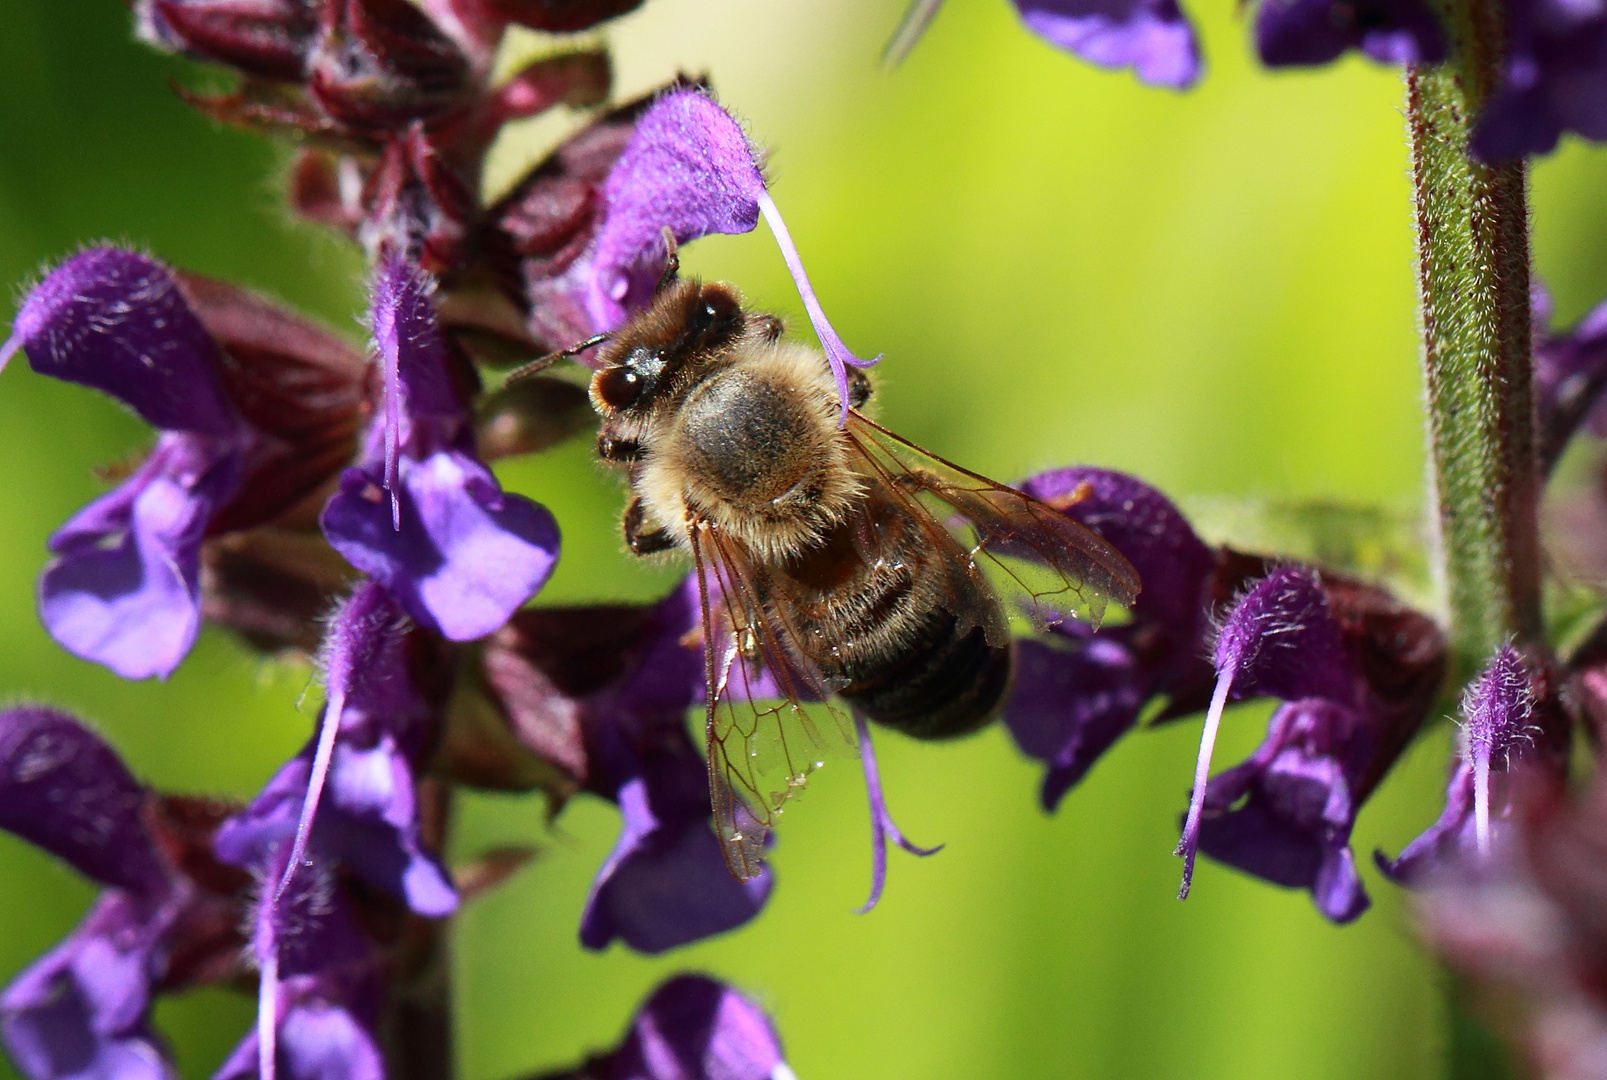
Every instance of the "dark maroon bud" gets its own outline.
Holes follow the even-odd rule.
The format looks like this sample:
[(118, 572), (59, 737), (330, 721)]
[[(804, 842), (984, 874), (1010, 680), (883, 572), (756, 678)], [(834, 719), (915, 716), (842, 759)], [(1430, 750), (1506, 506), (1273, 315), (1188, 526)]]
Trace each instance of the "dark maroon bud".
[(439, 278), (452, 279), (468, 262), (467, 240), (479, 212), (474, 195), (436, 150), (421, 123), (416, 123), (400, 138), (390, 141), (362, 199), (367, 211), (358, 233), (373, 262), (398, 256)]
[(488, 6), (507, 21), (538, 30), (553, 33), (567, 33), (581, 31), (634, 10), (641, 5), (642, 0), (488, 0)]
[(485, 643), (480, 665), (487, 689), (500, 707), (509, 730), (524, 749), (561, 771), (577, 789), (594, 779), (585, 728), (583, 698), (614, 683), (635, 661), (634, 654), (654, 627), (653, 608), (620, 605), (580, 608), (523, 609)]
[(300, 81), (318, 26), (313, 0), (139, 0), (135, 8), (142, 36), (162, 47), (225, 65), (259, 78), (285, 82)]
[(171, 87), (180, 98), (203, 115), (217, 123), (235, 127), (259, 134), (288, 134), (328, 139), (342, 135), (340, 126), (299, 97), (294, 99), (261, 92), (268, 85), (247, 79), (237, 92), (217, 95), (198, 94), (174, 82)]
[(483, 460), (490, 460), (544, 450), (594, 426), (595, 418), (590, 408), (586, 391), (575, 384), (547, 376), (536, 376), (509, 385), (483, 399), (477, 409), (477, 447)]
[[(573, 135), (542, 161), (509, 193), (490, 209), (483, 239), (487, 256), (508, 298), (529, 313), (529, 333), (544, 349), (561, 349), (592, 334), (592, 326), (552, 284), (587, 249), (602, 215), (601, 190), (607, 175), (634, 132), (637, 119), (663, 90), (615, 108)], [(667, 89), (691, 84), (679, 79)]]
[(353, 157), (305, 147), (298, 150), (287, 174), (287, 198), (292, 209), (303, 219), (327, 226), (353, 237), (362, 215), (361, 199), (364, 180), (359, 164)]
[(164, 992), (229, 982), (245, 974), (245, 943), (240, 916), (255, 886), (251, 875), (218, 861), (212, 850), (212, 838), (223, 821), (241, 808), (223, 799), (152, 794), (143, 809), (144, 822), (151, 839), (170, 865), (199, 888), (174, 925), (166, 967), (156, 988)]
[(560, 104), (578, 108), (596, 105), (606, 100), (612, 84), (612, 72), (609, 54), (603, 50), (586, 50), (551, 55), (534, 61), (497, 89), (493, 107), (499, 122), (536, 115)]
[(210, 522), (209, 535), (251, 528), (279, 517), (329, 484), (353, 456), (367, 415), (366, 384), (368, 365), (364, 356), (328, 331), (239, 287), (194, 275), (181, 274), (177, 277), (185, 298), (221, 351), (220, 377), (224, 392), (236, 410), (258, 432), (246, 454), (243, 483)]
[(358, 134), (379, 135), (399, 130), (416, 120), (433, 120), (460, 104), (469, 72), (466, 58), (423, 12), (406, 0), (329, 0), (321, 35), (309, 59), (309, 89), (320, 106), (335, 120)]
[(1374, 734), (1371, 755), (1352, 788), (1352, 797), (1359, 803), (1369, 796), (1420, 728), (1443, 685), (1448, 665), (1448, 642), (1435, 620), (1398, 602), (1384, 588), (1325, 572), (1321, 579), (1333, 615), (1339, 624), (1344, 645), (1365, 685)]
[(315, 656), (322, 642), (323, 619), (349, 588), (355, 572), (317, 533), (270, 529), (257, 529), (212, 539), (203, 545), (201, 573), (202, 615), (207, 621), (230, 628), (262, 652), (274, 654), (292, 650)]

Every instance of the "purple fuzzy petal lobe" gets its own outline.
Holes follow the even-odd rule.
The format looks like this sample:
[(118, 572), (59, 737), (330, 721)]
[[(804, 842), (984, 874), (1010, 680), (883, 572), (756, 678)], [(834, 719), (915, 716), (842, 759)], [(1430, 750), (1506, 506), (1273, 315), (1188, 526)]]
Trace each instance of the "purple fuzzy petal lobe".
[(659, 986), (640, 1009), (622, 1045), (617, 1050), (588, 1064), (586, 1075), (599, 1080), (780, 1080), (793, 1076), (783, 1057), (779, 1038), (765, 1013), (746, 996), (703, 975), (681, 975)]
[(0, 826), (52, 853), (100, 883), (152, 898), (161, 892), (167, 878), (140, 816), (146, 793), (105, 740), (64, 714), (47, 708), (23, 707), (0, 712)]
[(1377, 62), (1398, 65), (1439, 63), (1447, 53), (1446, 37), (1432, 8), (1422, 0), (1364, 0), (1358, 3), (1347, 0), (1263, 0), (1257, 12), (1255, 28), (1256, 45), (1262, 62), (1270, 67), (1320, 65), (1336, 60), (1348, 49), (1356, 49)]
[(687, 88), (664, 95), (643, 114), (632, 137), (608, 176), (602, 193), (608, 212), (595, 242), (594, 273), (589, 301), (593, 321), (599, 330), (615, 329), (630, 311), (644, 307), (666, 259), (662, 233), (668, 227), (679, 245), (712, 233), (742, 234), (756, 227), (765, 182), (747, 135), (730, 114), (703, 92)]
[(221, 436), (233, 436), (237, 424), (217, 382), (218, 349), (179, 291), (167, 268), (137, 252), (99, 247), (75, 256), (45, 278), (25, 299), (14, 323), (12, 342), (19, 344), (38, 373), (96, 388), (124, 402), (154, 427)]

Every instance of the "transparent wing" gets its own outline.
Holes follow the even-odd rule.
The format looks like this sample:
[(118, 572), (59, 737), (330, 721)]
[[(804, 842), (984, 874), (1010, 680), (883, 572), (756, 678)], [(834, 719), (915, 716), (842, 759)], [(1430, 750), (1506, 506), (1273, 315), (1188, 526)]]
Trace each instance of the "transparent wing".
[(943, 460), (853, 411), (846, 430), (859, 458), (858, 467), (887, 491), (913, 505), (912, 513), (923, 514), (921, 498), (964, 517), (975, 530), (974, 540), (966, 555), (969, 566), (985, 563), (995, 587), (1019, 597), (1034, 626), (1040, 630), (1079, 616), (1097, 627), (1110, 601), (1128, 607), (1142, 587), (1136, 571), (1120, 552), (1085, 527), (1037, 499)]
[(729, 869), (740, 880), (749, 880), (761, 871), (770, 831), (787, 802), (801, 791), (809, 776), (831, 756), (852, 756), (857, 750), (851, 718), (828, 700), (838, 689), (798, 653), (788, 623), (776, 612), (769, 575), (711, 523), (698, 520), (689, 530), (700, 588), (707, 696), (706, 729), (707, 755), (714, 820)]

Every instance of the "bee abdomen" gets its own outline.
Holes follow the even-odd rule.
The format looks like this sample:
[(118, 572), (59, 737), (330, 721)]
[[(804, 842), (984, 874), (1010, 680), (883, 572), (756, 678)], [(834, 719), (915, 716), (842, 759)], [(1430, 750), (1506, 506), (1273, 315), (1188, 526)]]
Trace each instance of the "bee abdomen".
[(1013, 653), (1008, 646), (990, 646), (980, 626), (962, 628), (957, 617), (945, 608), (935, 606), (922, 617), (918, 631), (904, 648), (878, 662), (861, 660), (844, 673), (850, 682), (839, 694), (871, 719), (918, 739), (935, 740), (957, 737), (976, 731), (991, 719), (1010, 684)]

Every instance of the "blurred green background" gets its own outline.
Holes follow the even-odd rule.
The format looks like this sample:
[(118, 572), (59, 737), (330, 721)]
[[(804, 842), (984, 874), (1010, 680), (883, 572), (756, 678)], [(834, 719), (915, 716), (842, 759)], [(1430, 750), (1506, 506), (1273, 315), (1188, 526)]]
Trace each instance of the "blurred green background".
[[(1232, 0), (1195, 4), (1210, 68), (1200, 88), (1180, 96), (1075, 63), (1022, 32), (1006, 0), (951, 0), (905, 67), (888, 74), (876, 62), (903, 0), (653, 0), (613, 31), (622, 94), (649, 88), (678, 70), (704, 71), (772, 153), (776, 195), (837, 329), (858, 352), (883, 351), (882, 418), (942, 454), (1004, 479), (1076, 461), (1132, 470), (1175, 496), (1230, 494), (1335, 498), (1416, 507), (1423, 476), (1408, 183), (1398, 74), (1353, 60), (1319, 72), (1270, 74), (1254, 67)], [(772, 1009), (802, 1080), (968, 1077), (1420, 1077), (1438, 1074), (1444, 1035), (1436, 969), (1415, 947), (1403, 897), (1370, 871), (1371, 849), (1396, 850), (1437, 814), (1448, 728), (1418, 744), (1362, 817), (1356, 838), (1376, 907), (1349, 929), (1322, 923), (1304, 894), (1276, 891), (1205, 861), (1188, 904), (1173, 900), (1180, 866), (1171, 855), (1198, 737), (1191, 723), (1121, 743), (1052, 819), (1036, 809), (1037, 771), (995, 730), (957, 746), (922, 746), (886, 736), (880, 744), (893, 809), (914, 839), (949, 847), (922, 862), (895, 854), (882, 907), (857, 917), (868, 881), (867, 815), (856, 771), (826, 769), (781, 830), (774, 901), (750, 928), (659, 959), (579, 950), (575, 929), (588, 881), (615, 837), (613, 808), (581, 800), (550, 830), (535, 800), (468, 799), (454, 841), (460, 854), (503, 841), (540, 844), (542, 859), (464, 916), (455, 946), (464, 1080), (507, 1080), (612, 1044), (640, 997), (670, 971), (694, 967), (733, 979)], [(176, 265), (262, 287), (358, 336), (360, 265), (340, 244), (289, 223), (275, 203), (283, 151), (193, 116), (165, 85), (183, 67), (131, 43), (120, 3), (0, 0), (0, 279), (16, 286), (81, 243), (108, 238), (142, 245)], [(265, 667), (224, 635), (209, 633), (169, 683), (130, 685), (60, 652), (38, 628), (31, 596), (47, 533), (100, 489), (91, 469), (142, 445), (142, 425), (96, 395), (36, 377), (19, 361), (0, 382), (0, 695), (60, 704), (100, 724), (143, 777), (162, 787), (249, 796), (309, 732), (305, 669)], [(618, 488), (580, 442), (502, 471), (507, 482), (551, 505), (566, 530), (564, 561), (543, 602), (655, 596), (670, 579), (630, 564), (617, 543)], [(1607, 154), (1571, 144), (1534, 170), (1536, 262), (1569, 320), (1607, 292)], [(71, 872), (0, 836), (0, 974), (9, 977), (75, 924), (91, 893)], [(249, 1002), (204, 991), (158, 1007), (189, 1079), (206, 1077), (248, 1026)], [(688, 256), (694, 271), (737, 281), (759, 304), (796, 316), (800, 306), (764, 229), (696, 244)], [(499, 147), (496, 181), (562, 132), (546, 120)], [(1233, 762), (1258, 741), (1265, 708), (1231, 714), (1217, 761)]]

